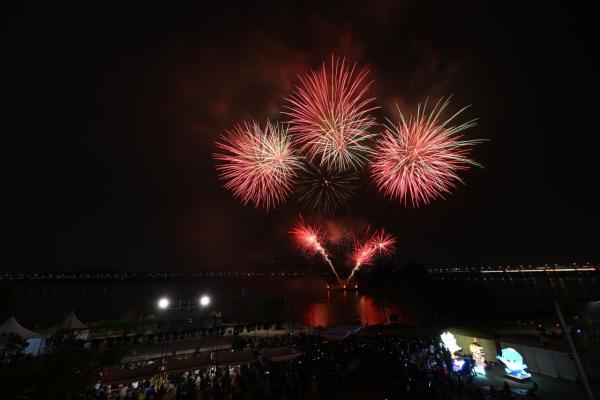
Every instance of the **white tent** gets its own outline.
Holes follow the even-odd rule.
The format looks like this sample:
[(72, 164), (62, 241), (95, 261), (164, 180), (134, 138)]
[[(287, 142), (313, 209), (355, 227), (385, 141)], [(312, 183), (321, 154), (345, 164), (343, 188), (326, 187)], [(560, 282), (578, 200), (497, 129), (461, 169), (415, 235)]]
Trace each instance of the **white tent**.
[(44, 338), (41, 334), (31, 331), (25, 328), (17, 322), (13, 315), (7, 321), (0, 325), (0, 335), (14, 334), (20, 337), (26, 341), (27, 345), (25, 352), (32, 355), (38, 355), (41, 351)]
[(66, 314), (62, 321), (57, 325), (56, 325), (49, 331), (53, 334), (59, 331), (73, 331), (77, 339), (87, 340), (89, 336), (89, 331), (87, 325), (81, 322), (73, 311), (69, 312), (71, 313)]
[(79, 320), (73, 310), (69, 313), (65, 317), (57, 327), (58, 329), (65, 330), (80, 330), (87, 329), (87, 325), (86, 325)]

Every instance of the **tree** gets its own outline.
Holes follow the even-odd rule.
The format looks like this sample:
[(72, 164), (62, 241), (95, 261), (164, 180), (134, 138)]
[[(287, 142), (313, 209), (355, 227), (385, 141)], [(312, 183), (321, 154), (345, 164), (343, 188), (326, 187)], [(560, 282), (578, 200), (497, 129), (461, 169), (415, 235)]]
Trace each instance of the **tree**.
[(0, 364), (5, 365), (9, 364), (9, 365), (22, 360), (27, 356), (25, 352), (27, 345), (26, 341), (17, 335), (12, 333), (8, 334), (0, 335)]

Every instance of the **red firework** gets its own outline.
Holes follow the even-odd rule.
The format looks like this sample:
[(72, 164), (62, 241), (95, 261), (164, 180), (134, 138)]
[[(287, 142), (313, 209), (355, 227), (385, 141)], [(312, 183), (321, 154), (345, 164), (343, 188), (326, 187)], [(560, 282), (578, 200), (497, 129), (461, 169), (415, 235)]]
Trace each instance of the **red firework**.
[(410, 116), (407, 121), (399, 109), (400, 120), (396, 125), (390, 122), (375, 146), (373, 160), (370, 166), (371, 175), (379, 190), (391, 199), (398, 199), (406, 204), (410, 201), (414, 208), (427, 203), (434, 199), (442, 198), (452, 190), (461, 179), (457, 172), (467, 170), (471, 165), (481, 166), (469, 158), (471, 147), (483, 140), (461, 140), (463, 136), (459, 133), (476, 125), (476, 119), (454, 126), (449, 126), (450, 122), (467, 107), (460, 110), (447, 120), (440, 122), (440, 115), (449, 103), (449, 99), (440, 99), (430, 113), (426, 114), (427, 101), (423, 107), (419, 104), (416, 116)]
[(292, 229), (291, 233), (298, 247), (312, 256), (318, 252), (327, 263), (339, 282), (341, 282), (341, 280), (331, 261), (327, 252), (323, 246), (324, 237), (322, 228), (311, 226), (305, 223), (301, 216), (296, 226)]
[(392, 254), (394, 250), (394, 244), (396, 243), (396, 239), (391, 234), (386, 233), (384, 229), (381, 229), (373, 234), (364, 242), (355, 241), (355, 246), (353, 254), (353, 259), (357, 265), (365, 265), (370, 264), (377, 255), (382, 255), (387, 256)]
[(233, 192), (234, 196), (240, 199), (244, 205), (251, 203), (256, 207), (274, 208), (286, 199), (293, 190), (293, 181), (298, 170), (302, 165), (293, 147), (286, 128), (282, 125), (266, 123), (263, 130), (258, 123), (254, 122), (236, 125), (231, 131), (227, 131), (215, 145), (225, 153), (217, 153), (213, 155), (214, 159), (221, 163), (216, 167), (219, 174), (219, 178), (225, 182), (224, 187)]
[(297, 245), (303, 250), (312, 255), (318, 252), (324, 251), (322, 244), (323, 238), (323, 234), (321, 229), (317, 227), (314, 227), (304, 223), (304, 219), (300, 218), (299, 222), (290, 232), (294, 238)]
[(385, 232), (384, 229), (379, 229), (372, 237), (370, 241), (375, 248), (375, 252), (381, 255), (386, 256), (392, 255), (395, 249), (394, 247), (396, 240), (393, 235)]
[(375, 98), (368, 98), (366, 94), (371, 82), (365, 82), (367, 71), (363, 70), (355, 74), (356, 65), (350, 67), (342, 60), (336, 60), (332, 57), (331, 68), (327, 69), (324, 64), (319, 71), (312, 71), (300, 79), (300, 83), (295, 89), (294, 93), (287, 100), (289, 104), (284, 113), (290, 117), (290, 131), (301, 146), (300, 150), (306, 153), (310, 162), (338, 171), (359, 170), (365, 165), (370, 150), (367, 143), (371, 135), (367, 131), (376, 123), (369, 113), (378, 107), (373, 105)]
[(352, 257), (355, 262), (355, 266), (367, 265), (371, 263), (376, 253), (376, 248), (369, 241), (361, 243), (359, 242), (355, 243), (355, 247), (353, 252)]
[(371, 264), (378, 255), (389, 256), (394, 252), (394, 247), (396, 240), (392, 235), (385, 232), (384, 229), (377, 231), (364, 242), (355, 241), (354, 250), (352, 254), (352, 258), (355, 264), (355, 265), (346, 281), (349, 282), (361, 266)]

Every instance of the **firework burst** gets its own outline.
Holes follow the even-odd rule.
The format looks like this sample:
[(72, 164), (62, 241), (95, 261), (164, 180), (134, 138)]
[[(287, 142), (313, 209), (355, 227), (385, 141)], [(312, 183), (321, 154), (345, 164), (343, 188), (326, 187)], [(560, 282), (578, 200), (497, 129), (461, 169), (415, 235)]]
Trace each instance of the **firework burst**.
[(367, 239), (366, 241), (362, 242), (355, 240), (354, 250), (352, 254), (352, 258), (354, 262), (354, 267), (346, 281), (349, 283), (355, 274), (362, 266), (371, 264), (378, 255), (387, 256), (391, 255), (394, 251), (394, 247), (396, 240), (392, 235), (385, 232), (384, 229), (380, 229)]
[(380, 191), (392, 199), (397, 199), (406, 204), (410, 201), (414, 208), (438, 198), (442, 198), (452, 190), (461, 179), (458, 172), (480, 165), (469, 158), (472, 146), (484, 140), (463, 140), (461, 132), (476, 125), (476, 119), (450, 127), (451, 122), (468, 107), (463, 108), (445, 121), (440, 121), (440, 115), (449, 104), (449, 100), (440, 99), (428, 114), (426, 101), (423, 107), (419, 104), (416, 115), (406, 119), (398, 107), (400, 120), (396, 125), (388, 120), (388, 125), (376, 144), (373, 159), (370, 166), (371, 176)]
[(300, 83), (295, 89), (294, 93), (287, 100), (288, 104), (284, 113), (290, 117), (290, 131), (300, 146), (300, 150), (306, 153), (310, 162), (329, 169), (338, 171), (359, 170), (366, 164), (369, 151), (368, 141), (371, 136), (367, 131), (376, 123), (369, 113), (378, 107), (373, 105), (375, 98), (368, 98), (366, 94), (371, 82), (364, 82), (368, 71), (355, 72), (356, 65), (350, 67), (342, 60), (336, 60), (332, 57), (331, 68), (327, 69), (324, 63), (320, 71), (312, 71), (300, 79)]
[(318, 227), (307, 225), (301, 217), (299, 221), (295, 226), (290, 233), (291, 233), (298, 247), (312, 256), (319, 253), (329, 266), (339, 282), (342, 282), (330, 259), (328, 254), (322, 244), (324, 241), (323, 230)]
[(318, 211), (333, 212), (338, 208), (346, 205), (354, 193), (359, 179), (356, 173), (349, 172), (341, 173), (330, 171), (326, 168), (310, 165), (304, 168), (304, 172), (298, 176), (297, 185), (298, 200), (303, 204)]
[(388, 233), (386, 233), (384, 229), (381, 229), (372, 236), (370, 241), (375, 250), (373, 251), (377, 254), (384, 256), (388, 256), (394, 253), (395, 249), (394, 247), (396, 240), (394, 236)]
[(261, 128), (258, 123), (254, 122), (237, 125), (231, 130), (226, 132), (216, 144), (223, 153), (216, 153), (212, 156), (219, 163), (216, 168), (226, 189), (232, 191), (235, 197), (241, 200), (244, 205), (251, 203), (257, 208), (263, 207), (268, 210), (283, 202), (293, 192), (293, 182), (298, 170), (302, 168), (302, 164), (293, 147), (285, 126), (268, 122)]

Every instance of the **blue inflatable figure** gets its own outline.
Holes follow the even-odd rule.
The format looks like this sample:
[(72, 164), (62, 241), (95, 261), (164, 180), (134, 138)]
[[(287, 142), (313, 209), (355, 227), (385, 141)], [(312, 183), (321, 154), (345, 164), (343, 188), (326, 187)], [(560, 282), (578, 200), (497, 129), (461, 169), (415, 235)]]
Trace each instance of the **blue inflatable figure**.
[(502, 362), (505, 366), (506, 375), (509, 377), (520, 381), (529, 379), (531, 376), (531, 374), (525, 371), (527, 365), (523, 361), (523, 357), (515, 349), (511, 348), (506, 348), (501, 350), (501, 354), (497, 356), (497, 359)]

